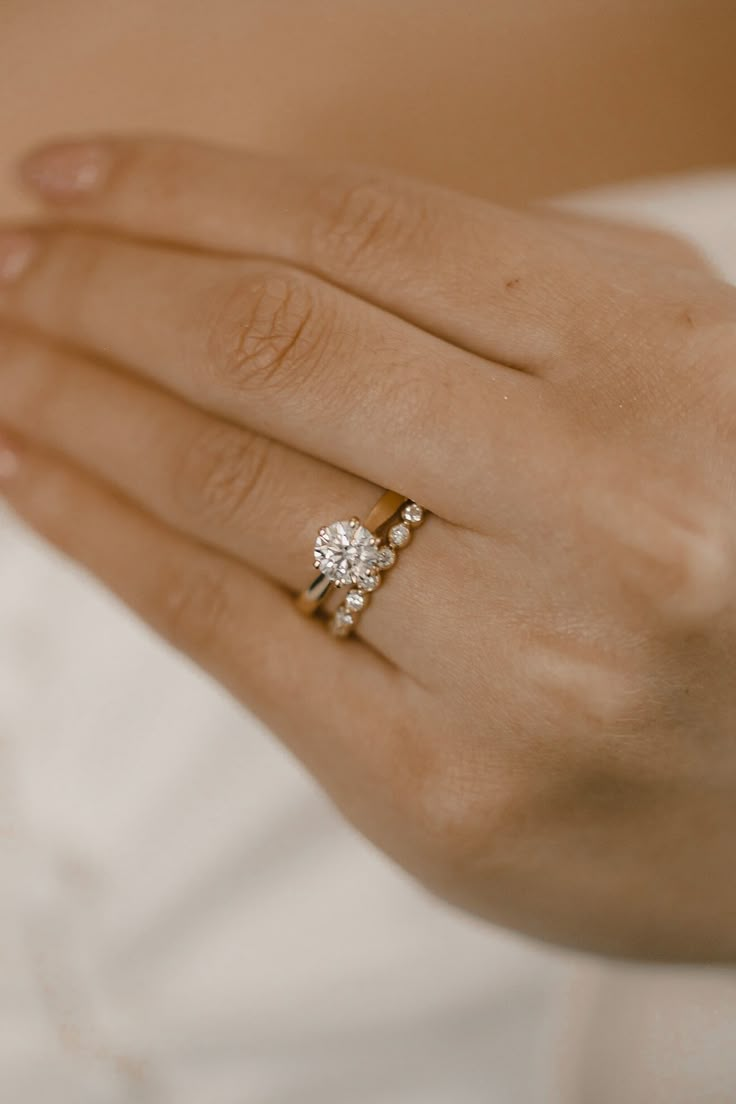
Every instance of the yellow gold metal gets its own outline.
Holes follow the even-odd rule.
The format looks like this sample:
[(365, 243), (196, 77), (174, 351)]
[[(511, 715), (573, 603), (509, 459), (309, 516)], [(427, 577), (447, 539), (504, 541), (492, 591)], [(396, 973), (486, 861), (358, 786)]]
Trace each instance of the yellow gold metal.
[[(365, 526), (371, 533), (377, 534), (398, 514), (401, 509), (409, 500), (405, 496), (393, 491), (384, 491), (366, 519)], [(296, 599), (296, 605), (300, 612), (307, 616), (311, 616), (316, 613), (334, 587), (334, 583), (320, 572), (312, 582)], [(359, 518), (352, 519), (359, 523)]]
[(385, 525), (381, 535), (387, 532), (387, 543), (382, 544), (380, 548), (379, 572), (370, 588), (367, 582), (357, 583), (334, 612), (329, 622), (330, 631), (339, 639), (345, 639), (358, 630), (362, 618), (369, 603), (372, 593), (381, 581), (382, 573), (393, 568), (400, 554), (400, 550), (406, 547), (410, 542), (413, 531), (424, 523), (427, 512), (416, 502), (408, 501), (401, 507), (401, 521), (397, 524), (393, 518)]

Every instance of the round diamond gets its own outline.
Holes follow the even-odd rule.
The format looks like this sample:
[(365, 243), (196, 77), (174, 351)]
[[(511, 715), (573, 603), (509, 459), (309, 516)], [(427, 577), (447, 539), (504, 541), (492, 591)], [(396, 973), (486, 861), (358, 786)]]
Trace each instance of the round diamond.
[(354, 612), (358, 612), (362, 611), (365, 605), (366, 601), (365, 595), (360, 591), (356, 590), (352, 590), (346, 595), (345, 604), (349, 610)]
[(354, 519), (349, 521), (339, 521), (321, 529), (314, 546), (315, 566), (338, 587), (355, 585), (363, 587), (377, 567), (378, 548), (376, 539), (369, 530)]
[(362, 589), (369, 593), (375, 591), (381, 583), (381, 578), (379, 574), (375, 574), (366, 578), (362, 584)]
[(390, 568), (396, 562), (396, 554), (390, 546), (384, 545), (378, 550), (378, 566), (383, 570)]
[(401, 548), (408, 544), (411, 538), (411, 532), (408, 526), (402, 522), (393, 526), (389, 532), (388, 539), (392, 548)]
[(336, 610), (331, 623), (331, 629), (334, 634), (340, 636), (348, 635), (352, 629), (355, 622), (352, 613), (343, 606), (341, 606)]
[(402, 510), (402, 517), (404, 521), (412, 525), (419, 525), (423, 519), (424, 513), (422, 507), (415, 503), (411, 502), (404, 506)]

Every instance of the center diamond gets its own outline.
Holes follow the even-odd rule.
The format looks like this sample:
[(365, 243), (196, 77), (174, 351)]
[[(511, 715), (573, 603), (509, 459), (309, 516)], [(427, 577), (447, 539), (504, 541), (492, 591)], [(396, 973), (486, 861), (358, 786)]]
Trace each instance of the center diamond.
[(338, 521), (320, 530), (315, 545), (315, 567), (338, 587), (353, 585), (362, 586), (376, 575), (378, 570), (378, 542), (371, 532), (356, 519), (348, 521)]

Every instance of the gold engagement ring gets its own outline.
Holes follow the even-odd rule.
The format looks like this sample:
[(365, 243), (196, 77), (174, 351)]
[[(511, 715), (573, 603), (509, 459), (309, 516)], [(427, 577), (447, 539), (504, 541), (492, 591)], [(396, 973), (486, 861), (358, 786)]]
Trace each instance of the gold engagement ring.
[(297, 600), (297, 606), (307, 617), (317, 612), (334, 589), (350, 588), (344, 599), (329, 618), (329, 627), (336, 636), (345, 638), (354, 631), (373, 594), (380, 586), (382, 574), (396, 564), (399, 551), (410, 543), (413, 531), (425, 520), (426, 513), (420, 505), (395, 492), (385, 491), (363, 524), (356, 517), (331, 523), (320, 528), (314, 547), (314, 567), (320, 572)]

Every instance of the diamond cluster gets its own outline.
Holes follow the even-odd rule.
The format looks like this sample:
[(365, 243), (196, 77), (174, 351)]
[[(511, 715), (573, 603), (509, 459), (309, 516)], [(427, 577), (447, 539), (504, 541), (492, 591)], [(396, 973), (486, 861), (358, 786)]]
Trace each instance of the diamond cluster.
[(398, 551), (410, 543), (413, 530), (423, 522), (425, 515), (423, 508), (414, 502), (406, 502), (401, 510), (399, 519), (395, 514), (384, 544), (356, 519), (346, 522), (338, 522), (321, 530), (315, 545), (315, 566), (339, 587), (351, 585), (351, 589), (335, 612), (330, 623), (331, 632), (340, 637), (346, 637), (356, 628), (361, 615), (367, 607), (371, 595), (381, 583), (381, 573), (390, 569), (396, 563)]

